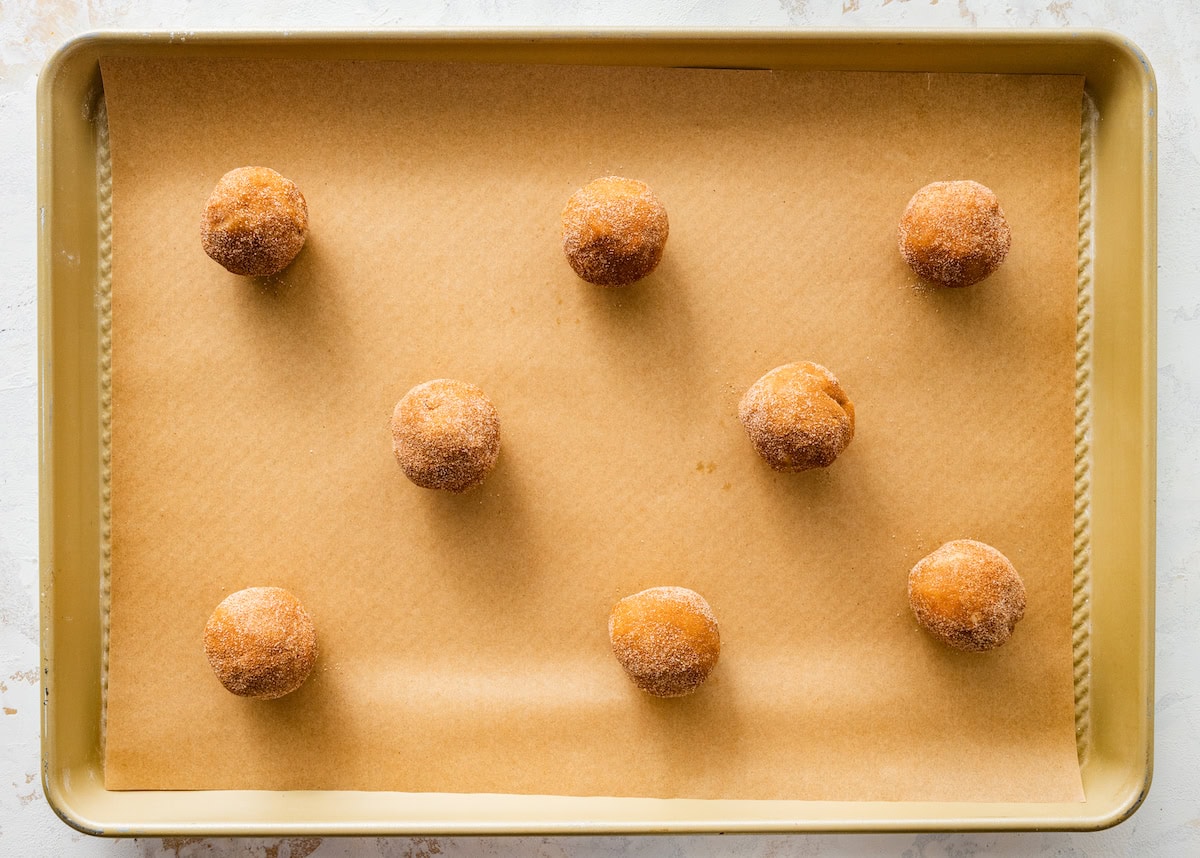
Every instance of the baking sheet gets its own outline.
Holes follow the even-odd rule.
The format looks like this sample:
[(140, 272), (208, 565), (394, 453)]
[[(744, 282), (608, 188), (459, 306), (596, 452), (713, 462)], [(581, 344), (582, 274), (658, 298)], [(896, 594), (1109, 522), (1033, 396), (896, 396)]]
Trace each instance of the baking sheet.
[[(106, 784), (109, 788), (308, 788), (811, 799), (1079, 800), (1070, 657), (1076, 214), (1081, 78), (244, 61), (113, 60), (102, 63), (114, 153), (113, 564)], [(1026, 578), (1031, 607), (1009, 646), (983, 657), (943, 651), (916, 629), (903, 597), (907, 568), (944, 539), (975, 536), (1004, 549)], [(257, 583), (290, 587), (315, 615), (323, 649), (316, 676), (296, 695), (265, 705), (231, 698), (211, 678), (199, 642), (205, 618), (225, 593)], [(441, 375), (480, 383), (500, 408), (504, 440), (499, 468), (480, 491), (452, 498), (408, 485), (391, 458), (386, 416), (410, 384)], [(608, 652), (605, 623), (612, 601), (662, 582), (689, 585), (709, 598), (722, 625), (723, 661), (701, 694), (677, 702), (645, 699), (625, 679)], [(734, 416), (739, 395), (764, 370), (791, 359), (817, 359), (838, 373), (859, 414), (856, 441), (828, 472), (776, 476), (755, 458)], [(931, 292), (917, 288), (895, 251), (895, 221), (912, 191), (935, 178), (974, 177), (997, 190), (1013, 227), (1013, 251), (1001, 272), (975, 289)], [(576, 186), (608, 172), (644, 178), (667, 204), (673, 230), (660, 271), (629, 290), (603, 291), (577, 281), (558, 251), (558, 211)], [(271, 287), (228, 276), (199, 250), (199, 208), (222, 172), (247, 163), (270, 165), (296, 180), (309, 201), (312, 235), (300, 259)]]

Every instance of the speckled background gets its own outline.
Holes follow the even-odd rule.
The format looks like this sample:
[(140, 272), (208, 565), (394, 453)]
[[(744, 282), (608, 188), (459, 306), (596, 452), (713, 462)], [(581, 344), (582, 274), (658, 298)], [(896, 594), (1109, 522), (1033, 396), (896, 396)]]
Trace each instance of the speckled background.
[[(1198, 569), (1200, 558), (1200, 296), (1192, 273), (1200, 267), (1200, 243), (1193, 241), (1200, 193), (1200, 97), (1192, 76), (1200, 77), (1200, 5), (1194, 0), (1094, 0), (677, 0), (447, 0), (392, 2), (381, 0), (165, 0), (156, 4), (117, 0), (0, 0), (0, 856), (48, 855), (296, 858), (376, 855), (409, 858), (440, 856), (741, 856), (829, 855), (937, 858), (983, 854), (1011, 856), (1200, 855), (1200, 674), (1194, 660), (1200, 644)], [(1159, 85), (1159, 401), (1158, 607), (1155, 778), (1149, 797), (1133, 819), (1110, 831), (1095, 834), (665, 837), (207, 840), (193, 838), (105, 841), (84, 837), (61, 823), (43, 801), (39, 775), (37, 499), (35, 88), (40, 67), (62, 40), (95, 27), (139, 30), (465, 27), (483, 26), (806, 27), (1101, 27), (1119, 30), (1140, 45), (1154, 65)]]

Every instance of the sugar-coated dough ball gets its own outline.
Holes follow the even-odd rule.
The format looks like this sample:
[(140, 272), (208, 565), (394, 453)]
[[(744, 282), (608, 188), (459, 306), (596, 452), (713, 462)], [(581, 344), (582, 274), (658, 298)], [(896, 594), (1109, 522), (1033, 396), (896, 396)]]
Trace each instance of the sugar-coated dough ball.
[(739, 418), (755, 450), (776, 471), (793, 472), (828, 466), (844, 451), (853, 438), (855, 421), (854, 406), (833, 374), (823, 366), (809, 362), (797, 362), (777, 367), (761, 377), (747, 390), (739, 405)]
[(473, 384), (449, 379), (436, 379), (416, 386), (407, 392), (395, 407), (391, 422), (394, 453), (406, 476), (416, 485), (426, 488), (462, 492), (482, 482), (495, 465), (500, 450), (500, 426), (497, 410), (481, 389)]
[(291, 263), (304, 245), (308, 228), (308, 215), (306, 201), (295, 184), (272, 169), (261, 167), (244, 167), (229, 171), (219, 180), (206, 205), (202, 225), (202, 245), (208, 255), (234, 274), (263, 277), (279, 273)]
[(680, 697), (694, 692), (706, 680), (718, 661), (720, 650), (720, 638), (716, 619), (707, 601), (694, 591), (681, 587), (667, 586), (648, 589), (620, 600), (612, 609), (608, 627), (613, 652), (626, 673), (641, 690), (658, 697)]
[(648, 275), (659, 264), (669, 233), (667, 213), (663, 205), (644, 182), (615, 176), (595, 179), (571, 196), (562, 214), (563, 230), (563, 248), (570, 265), (581, 278), (591, 283), (606, 286), (628, 285)]
[(297, 598), (285, 589), (274, 587), (253, 587), (232, 593), (218, 605), (207, 622), (204, 634), (204, 649), (211, 668), (223, 686), (235, 695), (267, 700), (281, 697), (299, 688), (312, 670), (318, 654), (314, 623)]
[(950, 287), (968, 286), (986, 278), (1000, 266), (1009, 251), (1011, 240), (1010, 228), (996, 196), (990, 189), (974, 180), (934, 182), (920, 189), (908, 203), (899, 224), (899, 247), (904, 259), (918, 275), (928, 280)]
[(1026, 605), (1026, 593), (1022, 580), (1009, 560), (998, 550), (984, 543), (965, 539), (948, 542), (918, 562), (909, 573), (908, 592), (910, 605), (920, 625), (943, 642), (958, 649), (972, 651), (986, 651), (1000, 646), (1008, 640), (1017, 622), (1023, 617)]

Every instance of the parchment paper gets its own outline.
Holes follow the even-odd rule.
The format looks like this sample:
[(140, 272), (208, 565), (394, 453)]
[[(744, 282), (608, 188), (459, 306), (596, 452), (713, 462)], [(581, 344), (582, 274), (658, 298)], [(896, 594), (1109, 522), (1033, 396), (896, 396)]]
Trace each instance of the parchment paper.
[[(112, 596), (106, 787), (345, 789), (801, 799), (1080, 800), (1073, 720), (1071, 628), (1075, 284), (1081, 78), (1058, 77), (117, 59), (103, 62), (114, 174)], [(957, 653), (932, 642), (916, 625), (905, 602), (908, 568), (944, 541), (965, 536), (993, 543), (1013, 560), (1027, 583), (1029, 610), (1008, 646), (987, 655)], [(207, 615), (228, 592), (253, 584), (289, 587), (311, 610), (321, 641), (319, 667), (303, 690), (273, 703), (226, 694), (209, 670), (200, 644)], [(497, 469), (482, 489), (460, 496), (422, 491), (405, 480), (392, 456), (387, 422), (395, 401), (415, 382), (451, 376), (480, 384), (500, 409), (503, 447)], [(637, 692), (609, 653), (606, 616), (618, 597), (660, 583), (686, 585), (706, 595), (721, 622), (722, 658), (709, 683), (693, 697), (662, 702)], [(896, 252), (896, 222), (910, 195), (927, 181), (973, 177), (996, 190), (1013, 228), (1012, 252), (998, 275), (968, 290), (921, 290)], [(766, 369), (805, 358), (832, 368), (857, 406), (856, 439), (828, 471), (778, 475), (756, 458), (735, 417), (738, 397)], [(610, 291), (578, 281), (560, 254), (559, 211), (576, 187), (608, 173), (646, 180), (668, 207), (672, 232), (660, 270), (637, 286)], [(310, 204), (311, 238), (298, 260), (271, 285), (229, 276), (200, 249), (200, 211), (218, 177), (237, 165), (269, 165), (296, 181)]]

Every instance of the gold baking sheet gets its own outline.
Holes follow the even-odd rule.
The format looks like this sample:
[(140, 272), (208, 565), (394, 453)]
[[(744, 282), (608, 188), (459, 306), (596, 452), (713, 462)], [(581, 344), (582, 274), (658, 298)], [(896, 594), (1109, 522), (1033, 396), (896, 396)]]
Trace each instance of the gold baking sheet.
[[(248, 61), (120, 60), (103, 62), (113, 154), (113, 565), (106, 782), (109, 788), (373, 789), (742, 798), (1070, 801), (1081, 798), (1070, 674), (1076, 249), (1081, 78), (1065, 76), (980, 76)], [(906, 569), (944, 539), (975, 536), (1004, 549), (1026, 578), (1031, 607), (1009, 646), (983, 657), (943, 651), (916, 629), (903, 599)], [(225, 695), (208, 671), (198, 640), (209, 611), (227, 592), (256, 583), (293, 588), (315, 615), (324, 652), (315, 679), (293, 697), (263, 705)], [(410, 384), (438, 375), (480, 383), (500, 408), (504, 438), (499, 468), (482, 490), (459, 497), (428, 494), (405, 482), (391, 457), (386, 417)], [(694, 698), (660, 702), (639, 696), (608, 655), (605, 618), (619, 596), (660, 582), (689, 585), (710, 599), (722, 624), (723, 658), (711, 682)], [(857, 405), (857, 439), (828, 472), (776, 476), (755, 458), (735, 419), (737, 397), (765, 369), (801, 358), (832, 367)], [(919, 290), (895, 251), (895, 221), (912, 191), (929, 180), (974, 177), (997, 190), (1013, 227), (1013, 251), (1000, 274), (957, 292)], [(560, 256), (557, 213), (573, 188), (608, 172), (644, 178), (666, 203), (673, 228), (662, 268), (642, 284), (614, 293), (579, 283)], [(256, 162), (295, 178), (309, 201), (312, 235), (300, 259), (271, 287), (225, 275), (198, 247), (199, 208), (223, 171)]]

